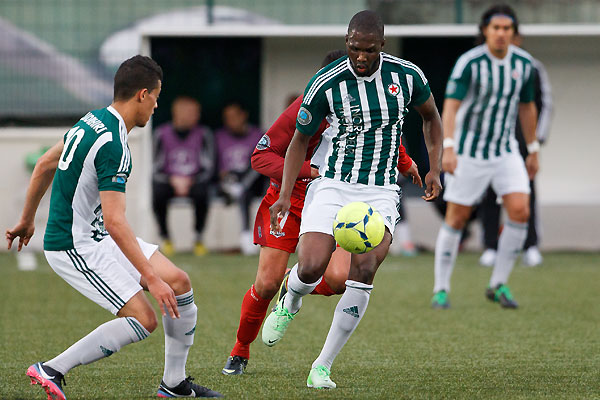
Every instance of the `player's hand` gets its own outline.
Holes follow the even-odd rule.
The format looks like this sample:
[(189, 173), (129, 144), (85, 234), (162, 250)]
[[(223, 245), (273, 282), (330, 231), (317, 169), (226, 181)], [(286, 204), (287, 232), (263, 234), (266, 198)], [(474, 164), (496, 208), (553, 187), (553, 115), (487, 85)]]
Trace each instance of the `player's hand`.
[(439, 173), (433, 172), (431, 171), (426, 174), (425, 180), (426, 187), (425, 192), (425, 196), (421, 197), (426, 201), (432, 201), (436, 199), (440, 195), (442, 188), (440, 177)]
[(442, 170), (451, 174), (453, 174), (457, 166), (457, 157), (453, 147), (448, 147), (443, 150), (442, 161)]
[(527, 171), (529, 176), (529, 180), (533, 180), (539, 168), (538, 153), (536, 152), (537, 153), (532, 153), (528, 155), (525, 162)]
[(147, 286), (150, 293), (156, 300), (160, 308), (162, 315), (166, 317), (167, 311), (173, 319), (180, 317), (174, 292), (169, 285), (156, 275), (146, 277)]
[(21, 251), (23, 245), (27, 246), (30, 240), (34, 233), (35, 227), (33, 222), (30, 223), (26, 222), (20, 222), (12, 228), (7, 230), (6, 233), (7, 247), (10, 251), (14, 240), (18, 237), (19, 239), (17, 251)]
[(280, 226), (279, 221), (286, 216), (289, 212), (290, 207), (291, 203), (289, 199), (285, 199), (280, 196), (278, 200), (269, 208), (270, 214), (270, 222), (272, 230), (278, 233), (283, 232)]
[(412, 179), (412, 183), (420, 187), (423, 187), (423, 183), (418, 171), (418, 167), (414, 160), (413, 160), (411, 165), (408, 170), (402, 173), (403, 176), (407, 178), (411, 178)]

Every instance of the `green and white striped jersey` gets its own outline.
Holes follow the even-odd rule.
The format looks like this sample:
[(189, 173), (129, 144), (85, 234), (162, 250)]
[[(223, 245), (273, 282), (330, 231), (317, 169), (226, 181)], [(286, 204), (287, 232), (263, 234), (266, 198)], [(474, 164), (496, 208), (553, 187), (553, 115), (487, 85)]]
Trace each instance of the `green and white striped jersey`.
[(379, 69), (368, 77), (357, 77), (347, 56), (341, 58), (318, 71), (306, 88), (296, 123), (297, 131), (307, 135), (312, 135), (316, 132), (321, 121), (325, 118), (330, 122), (332, 137), (326, 153), (324, 177), (347, 182), (381, 186), (395, 185), (397, 177), (398, 148), (401, 142), (402, 126), (409, 105), (418, 106), (424, 103), (431, 95), (427, 79), (419, 68), (413, 63), (381, 52)]
[(131, 157), (127, 141), (127, 129), (121, 116), (112, 106), (89, 112), (83, 117), (64, 135), (64, 146), (54, 178), (50, 206), (49, 216), (44, 239), (44, 249), (50, 251), (68, 250), (94, 244), (102, 240), (108, 234), (104, 227), (99, 191), (107, 190), (125, 192), (126, 182), (131, 171)]
[(446, 90), (446, 98), (454, 98), (462, 101), (456, 115), (454, 136), (457, 154), (485, 160), (497, 158), (507, 153), (518, 152), (518, 144), (515, 138), (515, 128), (517, 120), (519, 102), (524, 103), (533, 101), (535, 97), (535, 74), (532, 57), (525, 51), (510, 44), (507, 55), (501, 60), (491, 54), (485, 43), (468, 51), (458, 59), (449, 79)]

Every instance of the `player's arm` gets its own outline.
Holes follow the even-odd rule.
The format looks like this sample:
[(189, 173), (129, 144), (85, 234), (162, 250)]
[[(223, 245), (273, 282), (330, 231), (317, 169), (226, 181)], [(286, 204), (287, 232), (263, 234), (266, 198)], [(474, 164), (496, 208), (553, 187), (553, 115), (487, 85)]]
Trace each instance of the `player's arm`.
[(311, 137), (296, 130), (296, 131), (288, 147), (285, 158), (282, 181), (282, 185), (279, 198), (270, 208), (271, 220), (271, 226), (278, 232), (282, 231), (277, 219), (279, 215), (283, 215), (289, 211), (292, 191), (301, 168), (305, 160), (309, 142)]
[(519, 116), (520, 118), (522, 131), (527, 145), (528, 153), (529, 153), (526, 160), (526, 165), (530, 180), (533, 179), (539, 167), (538, 156), (540, 145), (536, 138), (537, 112), (535, 104), (532, 100), (531, 102), (521, 103), (519, 105)]
[(21, 216), (19, 221), (13, 228), (6, 231), (6, 237), (8, 244), (8, 249), (10, 249), (14, 240), (19, 236), (18, 251), (21, 251), (23, 245), (27, 245), (34, 232), (34, 221), (36, 212), (40, 202), (47, 190), (54, 176), (64, 145), (63, 141), (61, 140), (42, 155), (37, 161), (32, 174), (28, 188)]
[(434, 101), (433, 95), (430, 95), (428, 99), (422, 104), (415, 107), (423, 119), (423, 133), (429, 157), (430, 169), (425, 178), (426, 189), (425, 194), (422, 198), (427, 201), (431, 201), (438, 197), (442, 188), (440, 179), (442, 156), (442, 145), (443, 139), (441, 119)]
[(100, 191), (100, 198), (105, 228), (123, 253), (127, 258), (140, 273), (143, 279), (146, 283), (149, 291), (157, 301), (163, 315), (168, 311), (172, 318), (180, 318), (174, 293), (170, 286), (163, 281), (155, 272), (149, 261), (145, 257), (129, 224), (125, 216), (126, 200), (124, 192), (108, 190)]
[(452, 174), (456, 168), (457, 164), (457, 160), (455, 148), (454, 134), (456, 115), (462, 101), (454, 98), (446, 98), (444, 102), (442, 116), (444, 137), (443, 142), (442, 170)]
[[(266, 143), (262, 145), (259, 143), (253, 153), (251, 159), (252, 168), (259, 173), (275, 180), (281, 181), (283, 177), (284, 163), (285, 158), (281, 154), (285, 154), (288, 143), (281, 149), (274, 142), (278, 139), (274, 139), (279, 136), (271, 134), (269, 137), (272, 143), (267, 148), (259, 147), (259, 146), (267, 146)], [(312, 171), (310, 164), (310, 160), (304, 162), (297, 177), (301, 179), (311, 177)]]

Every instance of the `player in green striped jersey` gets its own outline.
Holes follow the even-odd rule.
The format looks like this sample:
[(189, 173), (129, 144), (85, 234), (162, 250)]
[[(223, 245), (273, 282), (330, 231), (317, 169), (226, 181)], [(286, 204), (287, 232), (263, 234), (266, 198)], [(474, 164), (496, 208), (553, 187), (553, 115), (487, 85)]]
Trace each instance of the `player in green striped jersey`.
[(396, 167), (403, 120), (410, 107), (416, 108), (424, 120), (423, 129), (428, 150), (431, 169), (425, 179), (427, 188), (423, 199), (432, 200), (437, 197), (441, 188), (440, 184), (442, 131), (441, 120), (423, 72), (414, 64), (382, 52), (385, 41), (383, 22), (373, 11), (361, 11), (350, 20), (346, 41), (347, 55), (320, 70), (309, 82), (298, 114), (295, 134), (288, 148), (285, 160), (282, 186), (279, 200), (270, 208), (272, 228), (280, 232), (277, 219), (289, 210), (292, 187), (305, 157), (308, 142), (324, 117), (329, 120), (333, 135), (328, 148), (323, 176), (313, 181), (308, 188), (302, 218), (298, 251), (298, 266), (291, 270), (288, 280), (288, 291), (264, 323), (262, 339), (270, 347), (281, 339), (289, 323), (300, 309), (302, 296), (311, 292), (321, 279), (335, 245), (332, 230), (333, 221), (338, 210), (348, 202), (363, 201), (368, 203), (384, 216), (386, 231), (380, 246), (365, 254), (353, 254), (345, 292), (338, 303), (330, 330), (321, 353), (312, 366), (306, 386), (318, 388), (335, 388), (335, 383), (329, 378), (331, 365), (365, 313), (376, 270), (386, 257), (396, 222), (399, 217), (397, 207), (399, 202)]
[[(155, 313), (142, 289), (148, 290), (157, 301), (162, 312), (165, 335), (165, 365), (163, 379), (158, 390), (158, 397), (222, 397), (219, 393), (193, 383), (185, 372), (186, 359), (193, 341), (197, 315), (191, 283), (188, 276), (157, 251), (158, 246), (147, 243), (135, 236), (125, 217), (125, 186), (131, 170), (131, 157), (126, 137), (133, 127), (144, 127), (155, 110), (161, 89), (162, 69), (149, 57), (135, 56), (121, 64), (115, 75), (113, 103), (108, 107), (88, 113), (54, 146), (39, 159), (33, 172), (21, 218), (17, 225), (6, 232), (9, 250), (15, 238), (19, 238), (18, 250), (27, 244), (34, 231), (34, 218), (39, 202), (53, 180), (49, 219), (44, 240), (45, 256), (54, 271), (82, 294), (118, 317), (101, 325), (53, 359), (31, 365), (26, 373), (33, 384), (40, 384), (51, 399), (65, 400), (62, 384), (64, 377), (72, 368), (108, 357), (126, 345), (145, 339), (158, 325)], [(52, 321), (53, 325), (60, 325), (61, 321)]]
[[(500, 237), (494, 269), (485, 296), (506, 308), (517, 308), (516, 304), (506, 283), (525, 240), (529, 215), (529, 181), (537, 173), (539, 144), (535, 138), (536, 118), (533, 59), (527, 52), (510, 44), (518, 29), (517, 17), (509, 6), (497, 5), (489, 8), (482, 16), (480, 30), (484, 43), (465, 53), (457, 61), (448, 82), (443, 112), (444, 136), (443, 168), (446, 173), (446, 189), (444, 197), (448, 204), (444, 222), (437, 239), (435, 253), (435, 280), (432, 304), (433, 308), (449, 308), (450, 279), (458, 250), (461, 232), (471, 213), (473, 205), (479, 201), (490, 184), (503, 201), (508, 218)], [(529, 153), (525, 162), (521, 158), (514, 132), (518, 113)]]

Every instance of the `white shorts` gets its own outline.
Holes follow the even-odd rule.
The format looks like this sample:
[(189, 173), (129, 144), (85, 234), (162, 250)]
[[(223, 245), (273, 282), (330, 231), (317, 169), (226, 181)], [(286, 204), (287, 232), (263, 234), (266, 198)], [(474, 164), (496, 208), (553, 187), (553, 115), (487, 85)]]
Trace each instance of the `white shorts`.
[[(88, 246), (82, 248), (63, 251), (44, 251), (46, 259), (53, 270), (70, 285), (86, 297), (116, 315), (121, 308), (141, 289), (140, 282), (141, 275), (138, 271), (125, 256), (110, 236), (108, 236), (96, 245)], [(159, 247), (157, 245), (149, 244), (138, 238), (138, 242), (144, 255), (149, 259)]]
[(372, 186), (356, 183), (349, 183), (322, 177), (311, 182), (308, 187), (301, 219), (300, 235), (309, 232), (318, 232), (333, 235), (333, 224), (338, 210), (349, 202), (362, 201), (367, 203), (382, 215), (386, 227), (393, 236), (396, 224), (400, 218), (398, 209), (400, 204), (400, 194), (398, 186), (392, 184), (388, 187)]
[(490, 184), (498, 197), (511, 193), (530, 193), (529, 177), (523, 160), (520, 154), (511, 153), (497, 159), (491, 160), (481, 160), (466, 156), (459, 156), (456, 169), (454, 174), (445, 174), (445, 188), (444, 197), (445, 201), (467, 206), (472, 206), (479, 202)]

